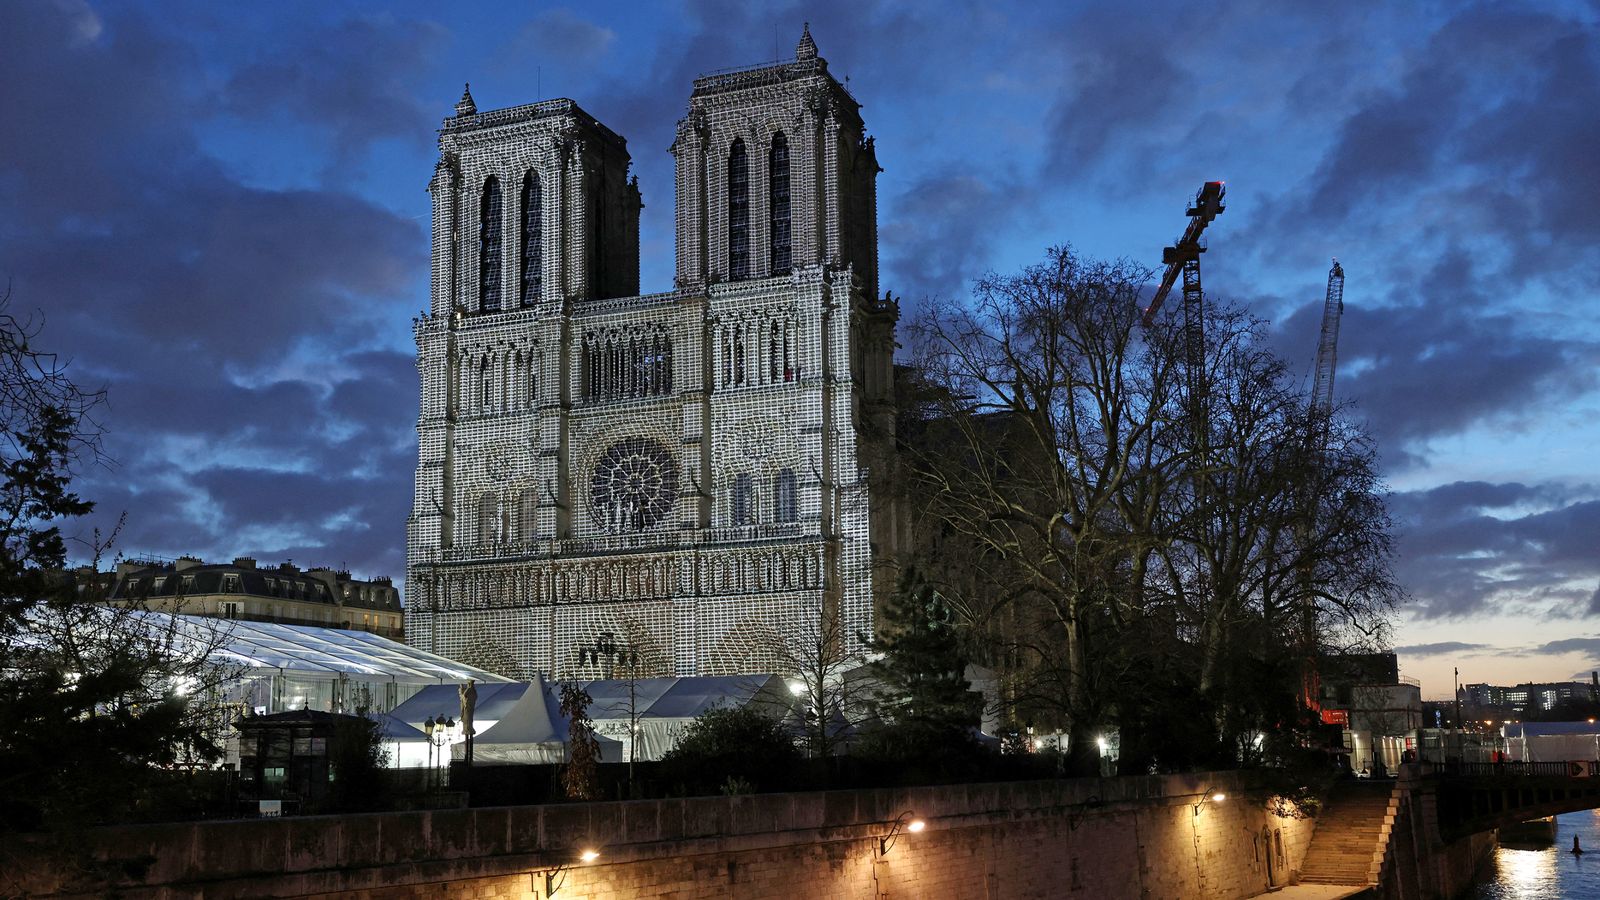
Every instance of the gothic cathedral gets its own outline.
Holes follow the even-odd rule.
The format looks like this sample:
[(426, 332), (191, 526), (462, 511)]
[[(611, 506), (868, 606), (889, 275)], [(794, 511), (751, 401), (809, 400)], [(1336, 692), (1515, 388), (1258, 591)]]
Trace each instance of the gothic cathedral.
[(881, 558), (894, 544), (886, 484), (894, 459), (893, 354), (897, 307), (877, 294), (875, 155), (854, 98), (831, 76), (807, 30), (793, 60), (698, 78), (676, 133), (676, 278), (671, 292), (639, 295), (639, 194), (625, 140), (565, 98), (480, 113), (467, 93), (439, 132), (440, 158), (430, 185), (433, 206), (431, 310), (415, 322), (421, 401), (414, 509), (408, 524), (407, 642), (512, 676), (599, 677), (591, 649), (601, 637), (636, 654), (638, 675), (697, 675), (795, 671), (800, 648), (833, 641), (850, 653), (872, 632), (875, 607), (893, 580)]

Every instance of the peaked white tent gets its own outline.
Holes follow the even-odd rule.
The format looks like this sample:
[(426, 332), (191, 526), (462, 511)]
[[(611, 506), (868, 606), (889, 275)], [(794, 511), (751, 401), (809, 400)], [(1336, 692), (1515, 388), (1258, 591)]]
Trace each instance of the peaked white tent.
[[(562, 763), (570, 758), (570, 722), (561, 714), (551, 686), (537, 676), (515, 702), (490, 727), (480, 727), (474, 741), (474, 764), (537, 764)], [(597, 733), (601, 762), (617, 762), (623, 760), (621, 743)], [(457, 742), (451, 747), (453, 759), (465, 759), (465, 743)]]
[(717, 707), (755, 707), (778, 719), (784, 717), (793, 701), (782, 677), (774, 675), (737, 675), (733, 676), (668, 677), (639, 679), (631, 683), (624, 679), (590, 681), (582, 684), (594, 700), (588, 711), (599, 732), (624, 743), (623, 761), (629, 759), (628, 750), (634, 752), (633, 760), (660, 760), (678, 741), (685, 727), (704, 712)]

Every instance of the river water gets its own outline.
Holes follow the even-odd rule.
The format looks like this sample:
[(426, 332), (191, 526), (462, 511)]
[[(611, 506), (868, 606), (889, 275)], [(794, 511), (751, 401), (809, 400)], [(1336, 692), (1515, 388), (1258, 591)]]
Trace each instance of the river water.
[[(1496, 849), (1491, 863), (1473, 893), (1467, 895), (1478, 900), (1600, 900), (1600, 809), (1558, 816), (1557, 820), (1555, 846), (1536, 850), (1501, 847)], [(1575, 835), (1586, 853), (1580, 857), (1570, 854)]]

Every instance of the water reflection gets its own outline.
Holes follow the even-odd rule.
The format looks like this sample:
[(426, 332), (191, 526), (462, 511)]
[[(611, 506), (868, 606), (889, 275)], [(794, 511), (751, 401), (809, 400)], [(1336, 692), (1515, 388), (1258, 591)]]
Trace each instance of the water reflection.
[[(1555, 846), (1536, 850), (1505, 847), (1497, 848), (1488, 874), (1472, 896), (1478, 900), (1556, 900), (1560, 898), (1600, 898), (1600, 809), (1564, 815), (1557, 818)], [(1587, 853), (1580, 857), (1570, 853), (1575, 835)]]

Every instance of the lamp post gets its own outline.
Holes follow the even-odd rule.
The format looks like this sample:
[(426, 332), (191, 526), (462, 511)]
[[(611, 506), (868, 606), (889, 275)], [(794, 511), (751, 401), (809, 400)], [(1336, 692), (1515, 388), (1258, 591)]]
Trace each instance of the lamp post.
[(442, 790), (442, 770), (444, 749), (449, 743), (451, 730), (455, 724), (451, 718), (441, 713), (438, 717), (430, 717), (424, 722), (423, 729), (430, 747), (430, 764), (433, 786), (436, 793)]
[(578, 665), (580, 669), (591, 663), (599, 667), (602, 657), (605, 661), (605, 679), (610, 680), (615, 678), (615, 663), (619, 662), (628, 667), (629, 707), (628, 771), (630, 796), (634, 787), (634, 763), (638, 730), (638, 723), (636, 691), (638, 675), (639, 655), (634, 649), (624, 644), (619, 644), (614, 633), (607, 631), (599, 634), (592, 645), (583, 645), (579, 647)]

